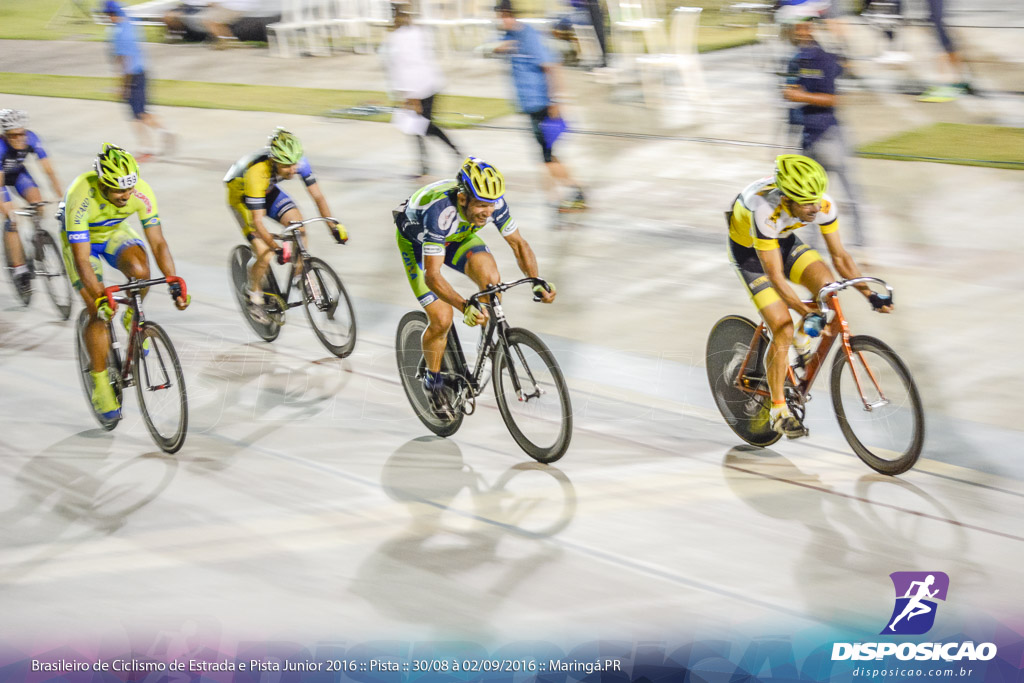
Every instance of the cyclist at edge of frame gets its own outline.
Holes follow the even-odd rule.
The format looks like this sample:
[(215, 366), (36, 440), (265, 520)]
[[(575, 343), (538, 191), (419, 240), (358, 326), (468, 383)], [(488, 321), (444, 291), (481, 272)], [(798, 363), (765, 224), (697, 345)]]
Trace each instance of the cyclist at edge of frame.
[[(226, 185), (227, 202), (256, 259), (249, 273), (248, 291), (250, 312), (258, 322), (269, 323), (262, 286), (272, 255), (280, 248), (267, 229), (265, 223), (267, 217), (285, 226), (292, 222), (304, 220), (294, 200), (278, 186), (280, 182), (300, 175), (321, 216), (325, 218), (332, 216), (329, 207), (298, 138), (283, 127), (277, 127), (268, 138), (268, 147), (241, 158), (232, 165), (223, 180)], [(334, 222), (328, 224), (328, 231), (339, 244), (344, 244), (348, 238), (345, 226)], [(296, 266), (295, 276), (301, 271), (300, 261)], [(279, 300), (279, 309), (284, 310), (287, 306)]]
[(31, 204), (42, 201), (40, 189), (23, 163), (30, 154), (34, 154), (48, 177), (55, 196), (60, 198), (63, 193), (55, 171), (38, 135), (27, 128), (28, 116), (23, 110), (3, 109), (0, 113), (0, 208), (0, 214), (4, 219), (3, 237), (17, 288), (24, 295), (31, 287), (32, 270), (26, 264), (23, 246), (13, 216), (12, 191)]
[[(861, 277), (859, 268), (840, 240), (837, 205), (827, 193), (828, 175), (819, 163), (806, 156), (787, 154), (776, 157), (774, 175), (752, 182), (735, 198), (730, 211), (726, 212), (729, 229), (730, 259), (753, 302), (772, 334), (767, 357), (767, 380), (771, 396), (770, 423), (773, 430), (793, 439), (807, 432), (800, 420), (790, 412), (785, 400), (784, 385), (794, 331), (790, 308), (803, 318), (818, 311), (815, 306), (804, 303), (786, 280), (802, 285), (815, 294), (835, 277), (818, 252), (803, 242), (794, 232), (807, 225), (819, 228), (836, 271), (845, 279)], [(864, 284), (856, 287), (869, 300), (874, 310), (884, 313), (892, 311), (892, 300), (874, 293)]]
[[(528, 277), (538, 278), (538, 265), (534, 252), (519, 230), (506, 202), (504, 177), (496, 168), (476, 157), (468, 157), (462, 164), (455, 179), (436, 181), (417, 190), (393, 212), (396, 228), (396, 240), (411, 289), (428, 316), (428, 325), (423, 334), (422, 345), (426, 366), (423, 382), (434, 414), (443, 419), (451, 417), (451, 407), (444, 393), (444, 378), (440, 373), (448, 333), (453, 321), (453, 307), (461, 312), (465, 323), (470, 326), (485, 324), (489, 317), (485, 307), (470, 304), (442, 275), (441, 265), (446, 265), (468, 276), (479, 289), (501, 282), (497, 264), (488, 247), (477, 233), (488, 224), (493, 224), (511, 248), (521, 271)], [(533, 288), (534, 293), (544, 303), (552, 303), (556, 297), (555, 286), (549, 283), (550, 291), (537, 284)]]
[[(102, 259), (131, 279), (150, 279), (150, 269), (144, 243), (136, 231), (124, 222), (133, 214), (137, 215), (157, 265), (166, 278), (177, 276), (170, 248), (164, 237), (153, 190), (140, 176), (138, 163), (126, 149), (105, 142), (92, 170), (78, 176), (70, 185), (57, 210), (64, 263), (73, 287), (80, 292), (90, 317), (84, 336), (91, 362), (93, 383), (92, 404), (97, 413), (106, 419), (119, 417), (121, 408), (109, 380), (107, 362), (111, 342), (105, 322), (115, 313), (104, 291)], [(190, 305), (191, 296), (183, 297), (179, 282), (170, 283), (170, 293), (179, 311)], [(132, 309), (126, 306), (121, 321), (127, 332), (131, 329)], [(142, 348), (148, 354), (148, 339)]]

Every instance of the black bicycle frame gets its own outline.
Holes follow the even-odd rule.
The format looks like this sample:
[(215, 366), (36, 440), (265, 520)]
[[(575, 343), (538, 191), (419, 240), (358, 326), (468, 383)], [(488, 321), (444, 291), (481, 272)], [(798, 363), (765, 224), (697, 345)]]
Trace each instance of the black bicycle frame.
[[(294, 302), (289, 301), (290, 295), (294, 285), (294, 279), (296, 264), (301, 261), (303, 268), (303, 276), (309, 272), (309, 262), (312, 257), (300, 238), (300, 229), (309, 223), (321, 221), (328, 221), (328, 219), (319, 217), (300, 221), (296, 221), (289, 224), (282, 234), (272, 236), (276, 239), (292, 242), (295, 248), (289, 261), (290, 267), (287, 279), (286, 287), (283, 292), (275, 276), (271, 270), (270, 275), (287, 308), (293, 308), (306, 304), (303, 297)], [(319, 298), (323, 298), (323, 292), (319, 292)], [(301, 292), (301, 285), (295, 288)], [(334, 302), (336, 308), (339, 302)], [(332, 316), (334, 311), (330, 310)]]
[[(167, 283), (166, 277), (146, 280), (130, 280), (125, 284), (106, 288), (108, 299), (123, 305), (129, 305), (133, 311), (132, 324), (128, 336), (126, 352), (123, 360), (119, 352), (120, 345), (115, 334), (114, 321), (113, 317), (106, 321), (112, 349), (123, 387), (132, 387), (137, 380), (132, 373), (133, 350), (140, 333), (140, 327), (145, 321), (144, 313), (141, 306), (141, 296), (140, 291), (154, 285)], [(150, 382), (148, 365), (143, 364), (146, 374), (146, 386), (151, 390), (163, 389), (169, 386), (168, 382), (154, 387)], [(162, 355), (157, 351), (157, 357), (165, 378), (170, 379), (171, 375), (167, 372)], [(118, 292), (125, 293), (121, 296), (114, 296)]]

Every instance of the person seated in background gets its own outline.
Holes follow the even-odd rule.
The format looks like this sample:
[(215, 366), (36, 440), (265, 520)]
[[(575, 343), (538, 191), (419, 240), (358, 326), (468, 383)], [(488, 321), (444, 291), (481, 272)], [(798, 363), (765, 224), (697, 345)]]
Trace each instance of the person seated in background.
[(208, 0), (182, 0), (179, 4), (169, 10), (163, 15), (162, 20), (166, 26), (168, 35), (180, 38), (186, 38), (191, 34), (197, 33), (189, 27), (185, 22), (185, 17), (194, 16), (201, 13), (208, 4)]
[(232, 45), (240, 46), (230, 27), (253, 11), (257, 9), (258, 0), (211, 0), (206, 8), (197, 14), (196, 18), (206, 29), (214, 42), (213, 45), (215, 49), (223, 49)]

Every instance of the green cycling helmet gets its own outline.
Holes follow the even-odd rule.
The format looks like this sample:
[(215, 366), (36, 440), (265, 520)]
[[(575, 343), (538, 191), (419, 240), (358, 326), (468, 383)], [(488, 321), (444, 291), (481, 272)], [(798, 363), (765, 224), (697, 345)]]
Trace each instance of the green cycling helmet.
[(775, 183), (778, 188), (786, 197), (799, 204), (812, 204), (820, 201), (828, 187), (828, 179), (825, 169), (816, 161), (806, 156), (793, 154), (779, 155), (775, 163)]
[(268, 152), (271, 159), (279, 164), (287, 166), (299, 163), (303, 156), (303, 146), (296, 136), (282, 127), (278, 127), (269, 138), (268, 147)]
[(132, 155), (124, 149), (111, 143), (104, 143), (101, 151), (94, 162), (94, 166), (99, 182), (106, 187), (123, 190), (131, 189), (138, 181), (140, 172), (138, 164)]

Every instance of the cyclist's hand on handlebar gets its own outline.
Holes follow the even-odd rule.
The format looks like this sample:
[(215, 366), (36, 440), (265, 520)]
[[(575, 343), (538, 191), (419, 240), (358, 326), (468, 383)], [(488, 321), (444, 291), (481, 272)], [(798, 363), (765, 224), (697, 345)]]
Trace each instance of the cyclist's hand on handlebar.
[(184, 310), (191, 304), (191, 295), (182, 296), (182, 289), (179, 282), (169, 282), (169, 293), (178, 310)]
[(867, 297), (873, 308), (876, 312), (885, 313), (890, 313), (893, 309), (893, 301), (891, 296), (883, 296), (873, 292)]
[(340, 223), (332, 222), (329, 229), (332, 236), (338, 244), (345, 244), (348, 239), (347, 231), (344, 225)]
[(114, 317), (115, 313), (114, 309), (105, 293), (95, 299), (95, 304), (97, 311), (97, 316), (100, 320), (107, 321), (111, 320)]
[(485, 324), (489, 318), (487, 311), (480, 304), (467, 303), (463, 311), (465, 324), (471, 327), (481, 324)]
[(534, 296), (534, 300), (545, 303), (552, 303), (555, 299), (557, 294), (555, 285), (551, 282), (547, 282), (547, 288), (540, 284), (535, 284), (532, 288)]

